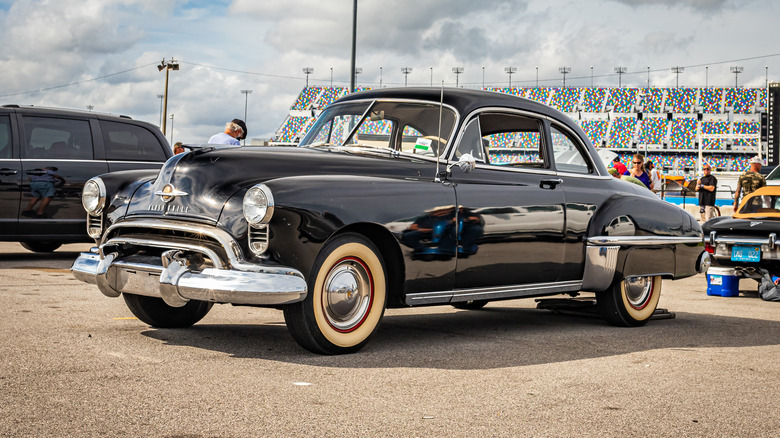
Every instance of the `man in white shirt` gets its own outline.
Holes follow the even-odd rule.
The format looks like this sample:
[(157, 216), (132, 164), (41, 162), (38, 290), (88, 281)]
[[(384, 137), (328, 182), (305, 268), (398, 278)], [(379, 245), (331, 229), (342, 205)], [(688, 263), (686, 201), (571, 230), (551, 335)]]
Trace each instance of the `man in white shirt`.
[(645, 166), (650, 176), (654, 192), (658, 192), (661, 191), (661, 186), (662, 184), (660, 172), (656, 169), (654, 165), (651, 161), (647, 161)]
[(238, 138), (242, 136), (244, 130), (238, 124), (231, 121), (226, 124), (225, 131), (217, 134), (211, 137), (208, 142), (210, 144), (219, 144), (236, 145), (240, 145)]

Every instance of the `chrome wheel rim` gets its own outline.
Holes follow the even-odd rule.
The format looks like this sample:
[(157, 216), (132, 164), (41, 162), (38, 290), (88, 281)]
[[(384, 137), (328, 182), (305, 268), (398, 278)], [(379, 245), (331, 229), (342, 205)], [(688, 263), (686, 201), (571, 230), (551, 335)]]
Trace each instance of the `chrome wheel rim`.
[(637, 310), (643, 309), (649, 302), (653, 292), (653, 277), (629, 277), (624, 280), (624, 287), (626, 298), (631, 307)]
[(336, 263), (325, 280), (323, 294), (323, 305), (325, 317), (331, 327), (340, 332), (351, 332), (360, 326), (368, 315), (373, 297), (373, 286), (368, 268), (363, 262), (356, 258), (348, 257)]

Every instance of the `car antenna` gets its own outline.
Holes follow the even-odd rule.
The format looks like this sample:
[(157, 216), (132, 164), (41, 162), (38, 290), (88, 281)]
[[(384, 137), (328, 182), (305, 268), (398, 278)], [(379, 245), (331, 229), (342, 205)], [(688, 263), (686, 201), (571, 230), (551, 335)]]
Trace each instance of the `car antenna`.
[(443, 97), (443, 88), (444, 82), (442, 79), (441, 84), (440, 100), (439, 115), (438, 126), (436, 155), (436, 165), (435, 182), (441, 182), (439, 170), (440, 166), (440, 155), (439, 151), (441, 144), (441, 127), (442, 119)]

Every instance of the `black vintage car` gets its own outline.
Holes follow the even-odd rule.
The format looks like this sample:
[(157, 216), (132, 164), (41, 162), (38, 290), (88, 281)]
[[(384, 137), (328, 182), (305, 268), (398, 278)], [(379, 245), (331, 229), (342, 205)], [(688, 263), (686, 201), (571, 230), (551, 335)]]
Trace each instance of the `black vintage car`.
[(49, 252), (68, 242), (91, 242), (86, 232), (84, 211), (81, 205), (81, 193), (85, 182), (94, 176), (109, 172), (133, 169), (159, 169), (172, 154), (170, 146), (158, 128), (148, 123), (120, 116), (84, 111), (3, 104), (0, 108), (0, 241), (19, 241), (27, 249), (38, 252)]
[(323, 112), (298, 147), (206, 148), (172, 157), (160, 171), (135, 180), (111, 173), (95, 178), (84, 187), (83, 201), (89, 216), (89, 232), (100, 245), (94, 252), (82, 254), (71, 268), (78, 278), (97, 285), (106, 296), (123, 296), (131, 311), (141, 320), (156, 327), (183, 327), (196, 323), (217, 303), (282, 308), (289, 331), (298, 343), (312, 352), (331, 354), (356, 351), (367, 343), (388, 307), (439, 305), (478, 308), (490, 301), (593, 291), (605, 319), (623, 327), (645, 325), (657, 306), (662, 280), (692, 276), (706, 264), (700, 227), (688, 212), (660, 200), (651, 191), (610, 177), (581, 130), (568, 117), (544, 105), (505, 94), (457, 89), (401, 89), (360, 92), (341, 99)]

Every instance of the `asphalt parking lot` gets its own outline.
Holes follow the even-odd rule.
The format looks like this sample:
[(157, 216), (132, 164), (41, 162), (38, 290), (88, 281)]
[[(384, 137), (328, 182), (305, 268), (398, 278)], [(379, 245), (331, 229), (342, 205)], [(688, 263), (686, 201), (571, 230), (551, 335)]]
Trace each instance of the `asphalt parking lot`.
[(90, 245), (67, 245), (51, 255), (32, 254), (15, 243), (0, 243), (0, 288), (3, 342), (0, 348), (0, 436), (148, 436), (175, 437), (344, 436), (780, 436), (780, 303), (757, 299), (752, 282), (742, 281), (743, 295), (731, 298), (707, 296), (704, 275), (665, 284), (660, 306), (674, 312), (677, 318), (652, 321), (641, 329), (614, 328), (595, 318), (559, 314), (535, 309), (534, 299), (491, 303), (482, 311), (459, 311), (447, 306), (387, 311), (380, 330), (370, 344), (358, 354), (332, 357), (314, 355), (297, 346), (286, 331), (281, 311), (219, 305), (193, 328), (176, 330), (153, 329), (132, 317), (121, 298), (106, 298), (93, 286), (76, 281), (67, 270), (79, 251)]

